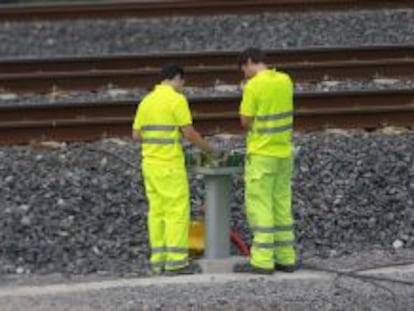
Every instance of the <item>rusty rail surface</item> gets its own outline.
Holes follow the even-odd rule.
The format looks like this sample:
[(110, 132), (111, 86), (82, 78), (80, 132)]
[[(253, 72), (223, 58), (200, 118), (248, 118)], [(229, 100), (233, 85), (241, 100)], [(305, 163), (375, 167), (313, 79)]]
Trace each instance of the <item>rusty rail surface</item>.
[[(242, 76), (234, 64), (237, 57), (237, 52), (228, 52), (219, 52), (161, 54), (148, 56), (138, 55), (63, 58), (43, 60), (36, 59), (8, 60), (0, 60), (0, 88), (7, 91), (16, 92), (48, 92), (53, 89), (76, 90), (93, 90), (109, 85), (124, 88), (148, 88), (158, 81), (159, 66), (169, 62), (175, 62), (186, 66), (186, 79), (190, 86), (213, 86), (219, 84), (238, 84)], [(413, 78), (414, 74), (414, 46), (375, 46), (373, 47), (339, 48), (320, 48), (268, 51), (268, 61), (280, 70), (288, 72), (299, 82), (311, 82), (329, 79), (370, 79), (374, 77)]]
[(285, 11), (337, 10), (363, 9), (413, 7), (413, 2), (409, 0), (288, 0), (213, 0), (209, 1), (191, 0), (145, 0), (147, 1), (104, 2), (100, 3), (88, 2), (81, 3), (14, 5), (2, 5), (0, 8), (0, 20), (53, 20), (87, 18), (95, 18), (150, 17), (187, 15), (232, 14), (247, 14), (264, 12)]
[[(109, 85), (121, 88), (148, 88), (159, 82), (159, 69), (152, 68), (137, 70), (109, 70), (77, 72), (36, 73), (22, 74), (0, 74), (0, 89), (12, 92), (33, 92), (46, 93), (56, 89), (63, 90), (95, 90)], [(369, 80), (376, 77), (399, 78), (414, 78), (414, 59), (406, 60), (362, 61), (319, 63), (280, 64), (276, 69), (289, 73), (298, 82), (316, 82), (326, 80), (333, 80), (356, 79)], [(223, 84), (238, 85), (243, 76), (235, 66), (217, 66), (213, 67), (187, 67), (186, 72), (186, 85), (196, 87), (208, 87)]]
[[(125, 137), (130, 135), (132, 120), (136, 109), (137, 102), (133, 101), (90, 102), (47, 105), (7, 106), (0, 107), (0, 144), (22, 144), (42, 140), (75, 141), (85, 141), (94, 140), (106, 137)], [(387, 126), (393, 126), (414, 127), (414, 89), (400, 90), (366, 91), (350, 92), (315, 93), (301, 93), (296, 95), (295, 122), (295, 130), (300, 131), (317, 130), (329, 128), (364, 128), (369, 129)], [(210, 134), (222, 132), (241, 133), (237, 111), (240, 99), (236, 96), (213, 98), (194, 98), (189, 100), (194, 119), (195, 126), (204, 134)]]

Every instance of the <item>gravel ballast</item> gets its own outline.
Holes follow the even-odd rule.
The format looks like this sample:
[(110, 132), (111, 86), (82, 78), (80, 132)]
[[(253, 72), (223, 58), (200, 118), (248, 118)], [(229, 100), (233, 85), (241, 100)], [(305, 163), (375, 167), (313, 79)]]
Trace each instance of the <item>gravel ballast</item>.
[(251, 46), (266, 48), (282, 48), (311, 46), (393, 44), (412, 44), (414, 40), (414, 9), (399, 9), (397, 10), (383, 10), (361, 11), (263, 14), (239, 16), (235, 15), (215, 16), (180, 17), (140, 19), (100, 20), (87, 20), (44, 22), (5, 22), (0, 24), (0, 57), (70, 55), (89, 54), (138, 53), (178, 51), (215, 50), (238, 50)]
[[(4, 273), (43, 273), (59, 272), (70, 274), (101, 272), (117, 274), (130, 273), (146, 274), (148, 252), (146, 220), (147, 206), (138, 167), (138, 145), (129, 141), (112, 140), (86, 144), (62, 145), (54, 150), (33, 146), (0, 147), (0, 271)], [(294, 212), (300, 253), (307, 258), (311, 256), (328, 257), (376, 249), (395, 250), (414, 247), (414, 164), (414, 131), (345, 132), (337, 130), (326, 132), (296, 135), (296, 169), (294, 183)], [(251, 238), (242, 211), (243, 201), (243, 182), (241, 177), (235, 177), (234, 181), (232, 206), (232, 224), (249, 244)], [(192, 202), (194, 213), (201, 207), (203, 199), (203, 190), (201, 177), (192, 177)]]
[[(209, 283), (159, 285), (155, 283), (151, 286), (132, 288), (124, 288), (96, 291), (34, 297), (20, 297), (0, 298), (0, 303), (5, 311), (10, 310), (56, 311), (67, 310), (75, 311), (106, 310), (140, 311), (147, 310), (200, 310), (204, 311), (223, 310), (246, 310), (250, 311), (267, 310), (282, 311), (305, 310), (371, 310), (386, 311), (390, 310), (401, 311), (409, 310), (414, 302), (413, 287), (390, 283), (383, 283), (379, 285), (354, 279), (344, 278), (334, 280), (316, 281), (309, 280), (293, 281), (273, 281), (261, 278), (250, 280), (229, 282), (223, 284), (215, 283), (214, 279)], [(405, 275), (405, 280), (413, 279), (413, 273)]]

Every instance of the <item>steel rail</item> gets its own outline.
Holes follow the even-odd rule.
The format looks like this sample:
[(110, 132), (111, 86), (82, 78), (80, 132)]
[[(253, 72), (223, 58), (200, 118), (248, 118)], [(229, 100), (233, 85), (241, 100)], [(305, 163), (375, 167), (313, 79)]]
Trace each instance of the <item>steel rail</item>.
[[(236, 64), (240, 51), (201, 51), (199, 52), (180, 52), (141, 54), (127, 54), (92, 56), (67, 56), (40, 58), (24, 57), (18, 58), (0, 59), (0, 74), (37, 72), (62, 72), (96, 70), (124, 70), (148, 68), (158, 68), (167, 63), (176, 63), (183, 66), (222, 66)], [(276, 49), (266, 51), (268, 63), (280, 64), (314, 62), (335, 62), (348, 61), (414, 59), (414, 45), (375, 45), (371, 46), (345, 47), (341, 46), (319, 47)]]
[[(130, 135), (132, 121), (136, 107), (136, 102), (132, 101), (113, 102), (75, 103), (47, 105), (5, 106), (0, 108), (0, 144), (22, 144), (37, 140), (84, 141), (99, 139), (105, 137), (124, 137)], [(369, 129), (387, 126), (393, 126), (414, 127), (414, 89), (407, 90), (393, 90), (325, 93), (304, 93), (296, 95), (295, 122), (295, 130), (299, 131), (318, 130), (328, 128), (365, 128)], [(191, 109), (193, 113), (195, 126), (204, 134), (224, 132), (240, 133), (241, 129), (239, 123), (237, 110), (240, 98), (236, 96), (215, 98), (195, 98), (190, 100)]]
[[(148, 88), (158, 82), (158, 69), (152, 68), (137, 70), (107, 70), (79, 72), (64, 72), (16, 74), (0, 74), (0, 88), (13, 92), (48, 92), (54, 89), (69, 90), (94, 90), (109, 85), (124, 88)], [(364, 61), (281, 64), (277, 68), (282, 71), (289, 73), (297, 82), (312, 82), (325, 80), (358, 79), (371, 79), (377, 77), (400, 78), (414, 78), (414, 58), (412, 59)], [(208, 67), (188, 67), (186, 71), (187, 86), (205, 87), (220, 84), (230, 84), (237, 85), (242, 78), (241, 74), (235, 66), (212, 66)]]
[(166, 0), (153, 1), (147, 0), (145, 1), (124, 1), (96, 3), (90, 2), (79, 3), (16, 5), (2, 5), (0, 8), (0, 20), (54, 20), (84, 18), (107, 18), (140, 17), (140, 18), (166, 16), (189, 15), (230, 14), (254, 13), (278, 11), (303, 11), (326, 10), (341, 10), (360, 9), (413, 7), (413, 2), (409, 0), (296, 0), (216, 0), (207, 1), (185, 0), (170, 1)]

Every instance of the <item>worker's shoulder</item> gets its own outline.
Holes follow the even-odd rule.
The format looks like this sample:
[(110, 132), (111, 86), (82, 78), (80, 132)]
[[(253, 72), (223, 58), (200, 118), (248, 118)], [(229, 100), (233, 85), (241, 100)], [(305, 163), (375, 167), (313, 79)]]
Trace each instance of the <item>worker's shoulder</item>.
[(281, 71), (276, 71), (275, 74), (276, 72), (275, 78), (279, 80), (288, 82), (292, 82), (292, 78), (291, 77), (288, 73)]
[(276, 80), (281, 81), (285, 80), (286, 81), (291, 81), (290, 75), (284, 72), (276, 70), (277, 69), (266, 69), (266, 70), (257, 74), (248, 80), (245, 86), (245, 87), (253, 89), (257, 87), (259, 87), (259, 89), (263, 82), (264, 83), (271, 81), (275, 81)]
[(177, 99), (181, 101), (187, 101), (187, 97), (182, 93), (180, 92), (176, 92)]
[(170, 105), (173, 107), (178, 106), (182, 106), (183, 104), (187, 104), (187, 100), (184, 94), (181, 93), (176, 91), (168, 91), (156, 89), (152, 91), (151, 91), (141, 98), (140, 102), (140, 106), (151, 106), (154, 104), (158, 103)]
[(289, 74), (282, 71), (276, 71), (276, 70), (272, 72), (272, 74), (265, 76), (263, 76), (263, 80), (261, 80), (262, 83), (268, 87), (276, 86), (289, 89), (293, 87), (293, 82), (290, 75)]
[(173, 103), (176, 105), (186, 105), (188, 103), (187, 98), (183, 93), (175, 91), (173, 95)]
[(248, 79), (244, 86), (244, 91), (254, 91), (255, 87), (256, 89), (259, 84), (260, 86), (260, 80), (255, 76), (249, 79)]
[(156, 91), (153, 90), (149, 92), (148, 93), (141, 97), (140, 102), (141, 104), (146, 103), (152, 100), (156, 95)]

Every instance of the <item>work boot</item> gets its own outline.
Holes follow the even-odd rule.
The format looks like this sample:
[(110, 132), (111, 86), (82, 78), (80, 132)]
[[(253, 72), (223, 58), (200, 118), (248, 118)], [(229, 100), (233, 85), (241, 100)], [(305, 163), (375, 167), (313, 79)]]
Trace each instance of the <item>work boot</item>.
[(188, 275), (195, 274), (198, 268), (191, 264), (188, 265), (184, 267), (172, 270), (165, 270), (164, 273), (165, 276), (171, 276), (184, 275)]
[(151, 269), (149, 273), (150, 276), (159, 276), (163, 275), (164, 271), (163, 269)]
[(234, 270), (234, 272), (239, 273), (248, 273), (264, 275), (270, 275), (274, 273), (274, 271), (273, 269), (269, 269), (257, 267), (252, 265), (249, 263), (245, 263), (243, 264), (239, 264), (235, 265)]
[(285, 272), (287, 273), (291, 273), (295, 272), (298, 268), (298, 266), (297, 264), (289, 265), (275, 264), (274, 269), (277, 271)]

